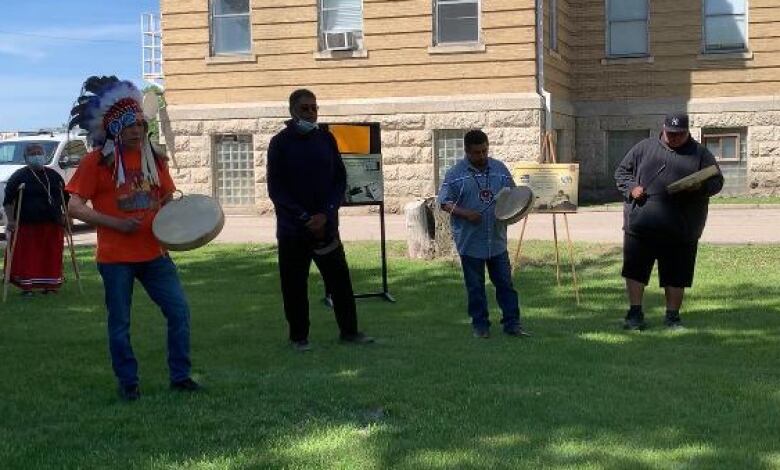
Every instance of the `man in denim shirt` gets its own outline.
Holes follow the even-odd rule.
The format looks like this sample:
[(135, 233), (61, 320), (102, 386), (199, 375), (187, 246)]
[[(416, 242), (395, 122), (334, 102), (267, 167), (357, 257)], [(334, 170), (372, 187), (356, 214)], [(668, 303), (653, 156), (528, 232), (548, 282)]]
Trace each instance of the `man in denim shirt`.
[(488, 338), (490, 325), (485, 287), (485, 265), (496, 290), (496, 299), (503, 313), (502, 324), (505, 333), (512, 336), (528, 336), (521, 326), (518, 296), (512, 285), (510, 261), (507, 250), (507, 228), (505, 224), (496, 220), (494, 198), (502, 188), (516, 186), (504, 163), (488, 157), (489, 144), (487, 135), (480, 130), (471, 130), (464, 137), (465, 158), (448, 170), (440, 191), (438, 201), (443, 210), (450, 213), (453, 236), (461, 260), (468, 299), (468, 312), (471, 317), (474, 336), (480, 338)]

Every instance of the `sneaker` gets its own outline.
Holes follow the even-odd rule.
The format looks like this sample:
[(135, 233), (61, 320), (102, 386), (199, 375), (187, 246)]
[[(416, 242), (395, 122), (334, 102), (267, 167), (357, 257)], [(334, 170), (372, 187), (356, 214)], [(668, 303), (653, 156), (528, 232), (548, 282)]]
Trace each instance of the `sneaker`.
[(194, 392), (202, 390), (202, 386), (190, 378), (185, 379), (180, 381), (175, 382), (171, 382), (170, 387), (171, 390), (179, 391)]
[(664, 324), (667, 328), (672, 329), (681, 329), (685, 327), (682, 324), (681, 319), (679, 314), (671, 315), (666, 314), (664, 321)]
[(363, 333), (359, 332), (352, 335), (340, 335), (340, 343), (351, 344), (370, 344), (375, 342), (374, 338), (366, 335)]
[(504, 329), (504, 333), (509, 336), (518, 337), (529, 337), (532, 335), (526, 331), (522, 326), (518, 325), (511, 327)]
[(626, 316), (623, 327), (624, 330), (629, 330), (640, 331), (646, 329), (647, 326), (644, 320), (643, 316)]
[(473, 328), (473, 336), (476, 338), (484, 339), (488, 339), (490, 337), (490, 333), (489, 329), (483, 328)]
[(131, 385), (120, 385), (118, 389), (118, 393), (120, 398), (124, 401), (136, 401), (140, 399), (140, 390), (137, 384)]
[(293, 349), (299, 352), (304, 352), (313, 350), (308, 340), (300, 340), (298, 341), (291, 341), (291, 345)]

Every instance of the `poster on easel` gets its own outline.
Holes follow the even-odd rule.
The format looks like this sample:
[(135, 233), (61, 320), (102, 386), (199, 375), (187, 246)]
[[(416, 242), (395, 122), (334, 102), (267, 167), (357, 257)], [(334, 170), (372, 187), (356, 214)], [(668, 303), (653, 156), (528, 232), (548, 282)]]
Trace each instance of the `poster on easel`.
[[(579, 165), (573, 163), (561, 164), (557, 163), (555, 136), (552, 132), (547, 132), (543, 139), (541, 153), (541, 162), (522, 162), (514, 164), (510, 170), (516, 184), (528, 186), (532, 190), (534, 197), (532, 212), (552, 214), (552, 223), (556, 265), (556, 275), (557, 285), (561, 285), (560, 257), (556, 216), (559, 214), (563, 217), (568, 245), (569, 259), (571, 267), (572, 281), (576, 304), (580, 305), (580, 298), (575, 265), (573, 245), (570, 232), (567, 214), (576, 213), (578, 206)], [(517, 248), (511, 263), (513, 275), (519, 267), (523, 241), (528, 217), (524, 217)]]
[(533, 203), (533, 211), (539, 213), (576, 213), (578, 208), (579, 164), (574, 164), (519, 162), (512, 165), (510, 170), (517, 186), (528, 186), (533, 192), (535, 199)]
[[(387, 267), (386, 232), (384, 209), (384, 199), (383, 166), (381, 152), (381, 131), (380, 124), (375, 122), (368, 123), (320, 123), (321, 129), (330, 132), (334, 137), (346, 171), (346, 187), (343, 206), (378, 206), (378, 213), (380, 225), (381, 291), (354, 294), (354, 298), (381, 297), (390, 302), (396, 302), (389, 292)], [(325, 303), (332, 307), (330, 295), (326, 293)]]
[(379, 123), (354, 123), (352, 124), (326, 124), (322, 125), (335, 137), (346, 170), (347, 184), (345, 195), (345, 201), (348, 205), (377, 204), (384, 200), (383, 170), (382, 165), (380, 132)]

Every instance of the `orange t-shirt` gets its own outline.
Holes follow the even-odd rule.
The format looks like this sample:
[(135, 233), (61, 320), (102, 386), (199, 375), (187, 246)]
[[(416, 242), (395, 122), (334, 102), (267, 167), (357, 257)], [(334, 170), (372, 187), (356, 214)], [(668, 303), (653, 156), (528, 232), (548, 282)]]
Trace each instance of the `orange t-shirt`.
[(157, 165), (160, 182), (160, 187), (152, 186), (144, 180), (141, 168), (141, 151), (127, 151), (123, 153), (125, 170), (125, 183), (118, 187), (113, 175), (113, 165), (100, 164), (101, 153), (97, 150), (86, 155), (68, 184), (66, 190), (92, 202), (93, 209), (107, 215), (120, 218), (142, 217), (142, 224), (135, 233), (124, 233), (105, 226), (97, 226), (97, 261), (101, 263), (140, 262), (153, 260), (167, 252), (153, 235), (152, 226), (153, 220), (160, 207), (160, 202), (176, 189), (166, 165), (161, 163)]

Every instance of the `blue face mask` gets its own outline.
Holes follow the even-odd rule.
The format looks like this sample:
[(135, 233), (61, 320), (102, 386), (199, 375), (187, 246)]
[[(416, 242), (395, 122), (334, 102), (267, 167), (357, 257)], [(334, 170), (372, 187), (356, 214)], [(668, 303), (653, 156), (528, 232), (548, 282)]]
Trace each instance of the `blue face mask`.
[(296, 120), (296, 125), (299, 131), (303, 133), (308, 133), (318, 128), (318, 124), (315, 122), (311, 122), (300, 119)]
[(27, 157), (27, 161), (30, 166), (39, 167), (45, 166), (46, 160), (45, 156), (41, 155), (32, 155), (34, 156), (29, 156)]

